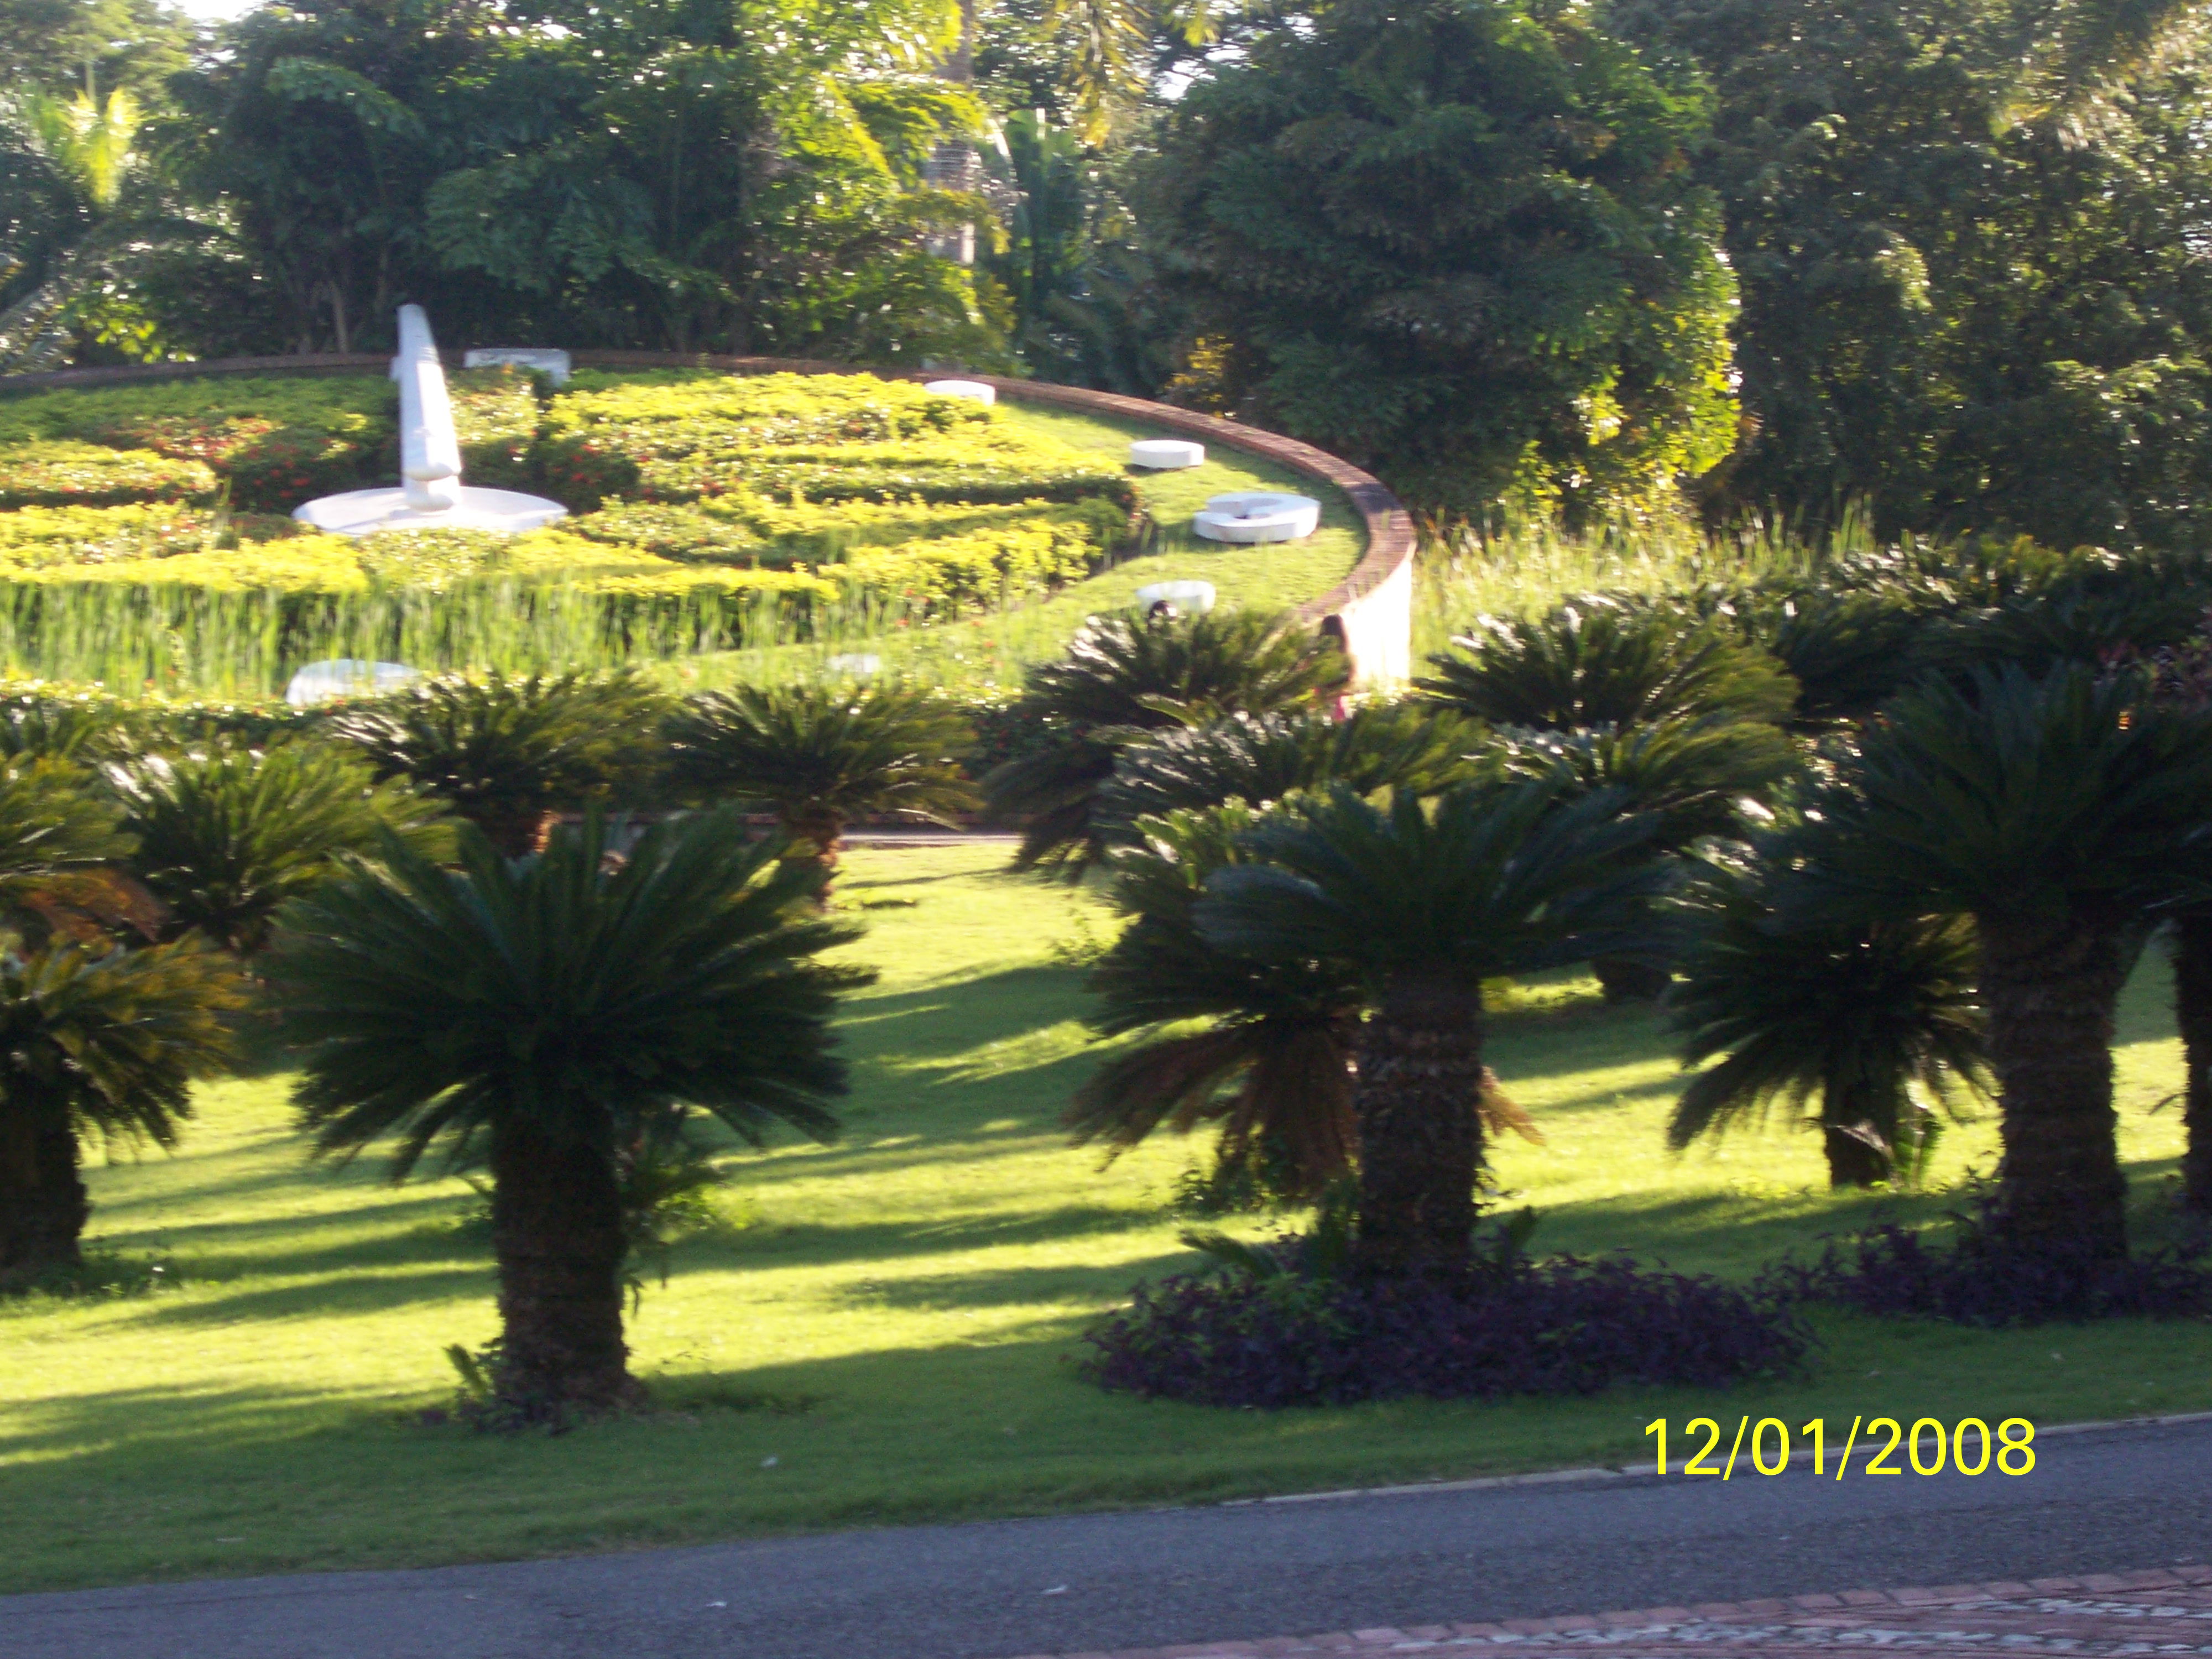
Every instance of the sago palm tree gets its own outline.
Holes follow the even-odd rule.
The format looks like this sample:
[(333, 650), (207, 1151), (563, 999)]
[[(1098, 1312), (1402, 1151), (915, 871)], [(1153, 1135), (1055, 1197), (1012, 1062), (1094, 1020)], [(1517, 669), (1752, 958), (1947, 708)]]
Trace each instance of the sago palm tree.
[(222, 953), (196, 939), (133, 950), (60, 941), (26, 954), (0, 951), (0, 1290), (26, 1286), (77, 1264), (90, 1207), (81, 1172), (82, 1141), (97, 1137), (113, 1146), (148, 1141), (167, 1148), (191, 1112), (190, 1083), (222, 1067), (231, 1051), (224, 1012), (241, 1006), (234, 970)]
[(1482, 729), (1448, 711), (1409, 702), (1359, 708), (1340, 720), (1320, 712), (1235, 714), (1197, 726), (1170, 728), (1125, 746), (1115, 757), (1113, 775), (1098, 790), (1094, 816), (1107, 841), (1126, 840), (1137, 819), (1239, 799), (1256, 806), (1339, 781), (1364, 794), (1390, 787), (1428, 795), (1475, 776), (1480, 766), (1468, 755), (1481, 744)]
[(331, 714), (324, 729), (361, 750), (383, 777), (406, 777), (481, 829), (502, 854), (517, 858), (535, 849), (553, 815), (596, 804), (636, 805), (651, 781), (658, 752), (655, 735), (667, 704), (665, 696), (628, 672), (598, 678), (578, 673), (512, 677), (495, 672), (479, 678), (454, 675), (426, 679), (393, 695)]
[(1048, 735), (1040, 749), (995, 769), (983, 781), (993, 810), (1029, 819), (1015, 866), (1077, 878), (1103, 857), (1105, 844), (1091, 816), (1098, 789), (1113, 775), (1117, 751), (1146, 733), (1205, 724), (1238, 713), (1258, 714), (1316, 707), (1343, 688), (1349, 670), (1335, 644), (1300, 630), (1288, 616), (1250, 611), (1215, 611), (1154, 621), (1125, 615), (1095, 621), (1079, 634), (1064, 658), (1030, 669), (1018, 711)]
[(1356, 1112), (1360, 1141), (1358, 1253), (1370, 1267), (1395, 1272), (1463, 1261), (1469, 1246), (1477, 1175), (1485, 1159), (1480, 1113), (1485, 1030), (1480, 981), (1584, 958), (1606, 945), (1650, 878), (1641, 851), (1651, 823), (1620, 815), (1619, 799), (1601, 792), (1563, 803), (1564, 778), (1466, 785), (1425, 803), (1404, 794), (1381, 808), (1342, 788), (1256, 824), (1245, 839), (1249, 861), (1215, 872), (1195, 913), (1200, 932), (1217, 947), (1256, 960), (1309, 959), (1340, 965), (1358, 980), (1369, 1012), (1357, 1040)]
[[(1102, 1140), (1116, 1152), (1137, 1145), (1163, 1126), (1184, 1133), (1204, 1123), (1219, 1124), (1216, 1169), (1234, 1171), (1269, 1153), (1280, 1158), (1286, 1196), (1313, 1199), (1353, 1167), (1358, 1145), (1352, 1072), (1364, 998), (1359, 976), (1346, 963), (1309, 957), (1255, 957), (1217, 945), (1199, 930), (1194, 914), (1213, 872), (1246, 861), (1243, 839), (1257, 820), (1254, 810), (1241, 801), (1216, 808), (1174, 811), (1135, 825), (1140, 842), (1115, 850), (1110, 900), (1130, 920), (1123, 933), (1090, 975), (1088, 987), (1102, 1005), (1089, 1024), (1103, 1037), (1143, 1033), (1143, 1042), (1109, 1060), (1077, 1094), (1065, 1118), (1078, 1144)], [(1486, 1129), (1541, 1138), (1486, 1068), (1477, 1105)]]
[(1832, 1187), (1844, 1188), (1914, 1177), (1941, 1124), (1932, 1109), (1912, 1098), (1915, 1085), (1938, 1105), (1948, 1105), (1960, 1091), (1985, 1091), (1987, 1071), (1976, 985), (1977, 952), (1972, 924), (1961, 916), (1922, 916), (1877, 921), (1783, 917), (1772, 903), (1773, 870), (1718, 868), (1692, 895), (1690, 941), (1671, 1000), (1689, 1066), (1719, 1059), (1686, 1085), (1669, 1124), (1668, 1143), (1679, 1152), (1697, 1138), (1745, 1121), (1761, 1121), (1777, 1101), (1821, 1134)]
[(1144, 1032), (1147, 1040), (1109, 1060), (1078, 1093), (1065, 1119), (1079, 1144), (1100, 1139), (1116, 1151), (1137, 1145), (1164, 1125), (1184, 1133), (1203, 1122), (1220, 1123), (1219, 1163), (1234, 1167), (1264, 1139), (1285, 1149), (1299, 1195), (1310, 1195), (1351, 1166), (1356, 1141), (1350, 1068), (1362, 1000), (1358, 980), (1339, 965), (1310, 957), (1257, 957), (1215, 946), (1200, 933), (1194, 916), (1209, 876), (1244, 860), (1241, 840), (1255, 822), (1255, 810), (1241, 802), (1210, 810), (1176, 811), (1139, 825), (1142, 842), (1115, 853), (1111, 901), (1129, 920), (1124, 933), (1091, 973), (1087, 985), (1102, 1003), (1090, 1024), (1103, 1037)]
[(2154, 708), (2142, 676), (2103, 676), (2075, 664), (2037, 678), (2010, 668), (1924, 682), (1899, 697), (1872, 727), (1796, 852), (1847, 908), (1869, 919), (1895, 919), (1947, 911), (1972, 915), (1979, 940), (1978, 986), (2001, 1108), (2000, 1218), (2007, 1236), (2021, 1244), (2114, 1257), (2125, 1253), (2124, 1184), (2117, 1158), (2111, 1050), (2114, 1009), (2127, 965), (2123, 940), (2145, 903), (2172, 890), (2181, 841), (2204, 820), (2212, 793), (2212, 718)]
[(829, 1026), (839, 993), (872, 977), (819, 958), (854, 935), (818, 915), (819, 871), (782, 857), (775, 838), (749, 842), (733, 815), (715, 812), (650, 830), (625, 860), (611, 860), (602, 823), (556, 830), (538, 859), (510, 860), (465, 830), (459, 870), (444, 869), (394, 839), (294, 906), (269, 961), (286, 1025), (302, 1061), (294, 1098), (321, 1152), (347, 1154), (389, 1138), (398, 1181), (438, 1142), (463, 1158), (479, 1152), (491, 1176), (503, 1341), (496, 1371), (501, 1398), (516, 1411), (543, 1413), (613, 1407), (635, 1397), (622, 1328), (624, 1235), (617, 1170), (618, 1155), (675, 1108), (700, 1108), (755, 1145), (779, 1121), (826, 1140), (836, 1128), (829, 1102), (846, 1086)]
[[(1611, 726), (1562, 732), (1522, 729), (1503, 732), (1486, 758), (1510, 775), (1540, 777), (1563, 772), (1571, 792), (1616, 791), (1630, 810), (1650, 815), (1654, 825), (1644, 854), (1653, 862), (1674, 860), (1700, 842), (1717, 837), (1740, 837), (1758, 828), (1778, 788), (1801, 769), (1797, 747), (1780, 728), (1761, 722), (1716, 717), (1674, 716), (1621, 729)], [(1654, 929), (1646, 949), (1636, 954), (1601, 957), (1591, 964), (1609, 1002), (1651, 1000), (1664, 994), (1672, 980), (1662, 930)]]
[(93, 775), (65, 759), (21, 759), (0, 766), (0, 929), (21, 950), (37, 949), (58, 937), (85, 943), (103, 942), (119, 928), (152, 938), (161, 922), (160, 906), (125, 868), (137, 842), (121, 828), (114, 803), (100, 795)]
[(398, 779), (379, 782), (366, 761), (336, 745), (296, 740), (259, 751), (225, 744), (178, 757), (151, 756), (107, 768), (108, 786), (123, 809), (124, 828), (137, 842), (131, 866), (165, 908), (173, 932), (197, 929), (242, 957), (264, 948), (278, 908), (332, 873), (338, 853), (372, 851), (387, 830), (399, 832), (434, 856), (450, 850), (452, 826), (441, 805)]
[(1669, 717), (1721, 717), (1778, 723), (1790, 718), (1797, 699), (1798, 684), (1774, 659), (1723, 625), (1674, 608), (1597, 596), (1581, 598), (1534, 619), (1482, 618), (1474, 631), (1453, 641), (1455, 650), (1430, 659), (1437, 672), (1415, 683), (1423, 695), (1472, 718), (1498, 725), (1559, 729), (1633, 726)]
[(670, 718), (666, 729), (670, 782), (680, 793), (710, 799), (744, 799), (773, 805), (796, 854), (812, 857), (826, 869), (836, 865), (846, 824), (858, 817), (897, 812), (940, 823), (981, 803), (957, 757), (974, 743), (972, 729), (955, 708), (939, 697), (909, 690), (856, 690), (848, 686), (737, 687), (691, 698)]

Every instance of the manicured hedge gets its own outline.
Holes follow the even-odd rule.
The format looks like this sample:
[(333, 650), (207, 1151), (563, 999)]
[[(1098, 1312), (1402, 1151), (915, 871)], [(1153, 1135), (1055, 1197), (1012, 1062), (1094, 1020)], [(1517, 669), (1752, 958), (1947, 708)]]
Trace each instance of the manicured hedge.
[(148, 449), (118, 449), (70, 440), (47, 440), (0, 447), (0, 508), (155, 501), (209, 502), (219, 493), (216, 474), (203, 461), (168, 457)]
[(527, 638), (537, 653), (588, 641), (593, 659), (719, 649), (889, 623), (928, 623), (1042, 595), (1094, 572), (1130, 537), (1136, 496), (1121, 470), (1053, 439), (1026, 434), (984, 405), (868, 376), (732, 376), (706, 370), (579, 374), (567, 390), (510, 368), (448, 377), (468, 482), (555, 495), (575, 510), (561, 526), (510, 539), (465, 532), (392, 534), (354, 540), (310, 532), (283, 514), (312, 495), (392, 480), (397, 468), (393, 390), (380, 379), (214, 380), (0, 398), (0, 647), (16, 665), (52, 673), (191, 674), (217, 657), (274, 662), (351, 652), (440, 663), (483, 660), (494, 639)]

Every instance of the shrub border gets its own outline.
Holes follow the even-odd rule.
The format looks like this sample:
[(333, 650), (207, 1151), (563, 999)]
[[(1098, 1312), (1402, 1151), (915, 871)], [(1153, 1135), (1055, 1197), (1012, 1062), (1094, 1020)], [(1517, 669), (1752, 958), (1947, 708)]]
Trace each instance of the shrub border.
[[(1401, 683), (1410, 676), (1415, 532), (1411, 515), (1389, 489), (1373, 476), (1312, 445), (1239, 422), (1135, 398), (1045, 382), (980, 374), (969, 375), (1012, 400), (1137, 420), (1266, 459), (1330, 485), (1348, 497), (1364, 524), (1367, 546), (1354, 568), (1338, 586), (1297, 608), (1297, 620), (1339, 640), (1352, 659), (1355, 684), (1367, 688)], [(391, 360), (380, 354), (349, 353), (245, 357), (204, 362), (70, 369), (0, 378), (0, 394), (234, 374), (332, 374), (386, 371)], [(885, 379), (926, 380), (951, 371), (889, 371), (817, 360), (625, 350), (578, 350), (572, 356), (579, 368), (699, 367), (739, 374), (873, 374)], [(448, 367), (459, 368), (462, 353), (446, 352)]]

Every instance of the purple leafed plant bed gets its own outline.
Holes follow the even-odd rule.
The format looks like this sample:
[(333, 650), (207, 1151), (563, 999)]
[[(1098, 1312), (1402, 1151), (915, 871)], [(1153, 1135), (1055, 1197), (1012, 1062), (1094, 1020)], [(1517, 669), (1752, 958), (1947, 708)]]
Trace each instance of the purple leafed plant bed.
[(2052, 1247), (2007, 1247), (1981, 1223), (1972, 1221), (1939, 1244), (1898, 1225), (1878, 1226), (1826, 1251), (1811, 1265), (1786, 1264), (1766, 1274), (1763, 1288), (1785, 1301), (1817, 1300), (1875, 1315), (1920, 1316), (1985, 1328), (2124, 1316), (2175, 1317), (2212, 1313), (2212, 1270), (2170, 1251), (2153, 1251), (2115, 1260)]
[(1809, 1338), (1784, 1306), (1708, 1279), (1640, 1270), (1625, 1258), (1483, 1263), (1461, 1273), (1414, 1278), (1262, 1276), (1240, 1271), (1177, 1276), (1137, 1288), (1133, 1303), (1088, 1331), (1084, 1372), (1108, 1389), (1218, 1406), (1272, 1407), (1412, 1396), (1487, 1399), (1516, 1395), (1586, 1395), (1620, 1383), (1723, 1385), (1753, 1376), (1791, 1374), (1801, 1366)]

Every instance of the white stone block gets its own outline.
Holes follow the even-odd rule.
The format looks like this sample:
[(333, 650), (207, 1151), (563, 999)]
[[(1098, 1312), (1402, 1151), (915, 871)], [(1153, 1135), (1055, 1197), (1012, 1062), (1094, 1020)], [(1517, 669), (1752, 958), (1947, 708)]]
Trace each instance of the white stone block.
[(1157, 439), (1132, 441), (1127, 460), (1130, 465), (1150, 470), (1177, 470), (1198, 466), (1206, 459), (1203, 444), (1186, 440)]
[(566, 385), (574, 371), (571, 353), (562, 349), (528, 348), (481, 348), (466, 350), (464, 360), (465, 368), (472, 368), (512, 365), (545, 374), (556, 386)]
[(994, 387), (986, 383), (966, 380), (951, 379), (924, 383), (923, 390), (938, 395), (973, 400), (986, 404), (994, 404), (997, 394)]
[(421, 672), (404, 664), (342, 658), (310, 663), (295, 673), (288, 684), (284, 699), (293, 707), (302, 708), (344, 696), (371, 696), (398, 689), (421, 677)]
[(1205, 508), (1193, 516), (1194, 533), (1207, 539), (1237, 544), (1277, 543), (1301, 539), (1316, 532), (1321, 504), (1312, 497), (1270, 492), (1249, 492), (1210, 497)]
[(881, 656), (872, 653), (835, 654), (827, 659), (825, 666), (831, 673), (857, 678), (867, 678), (880, 672), (882, 666)]

